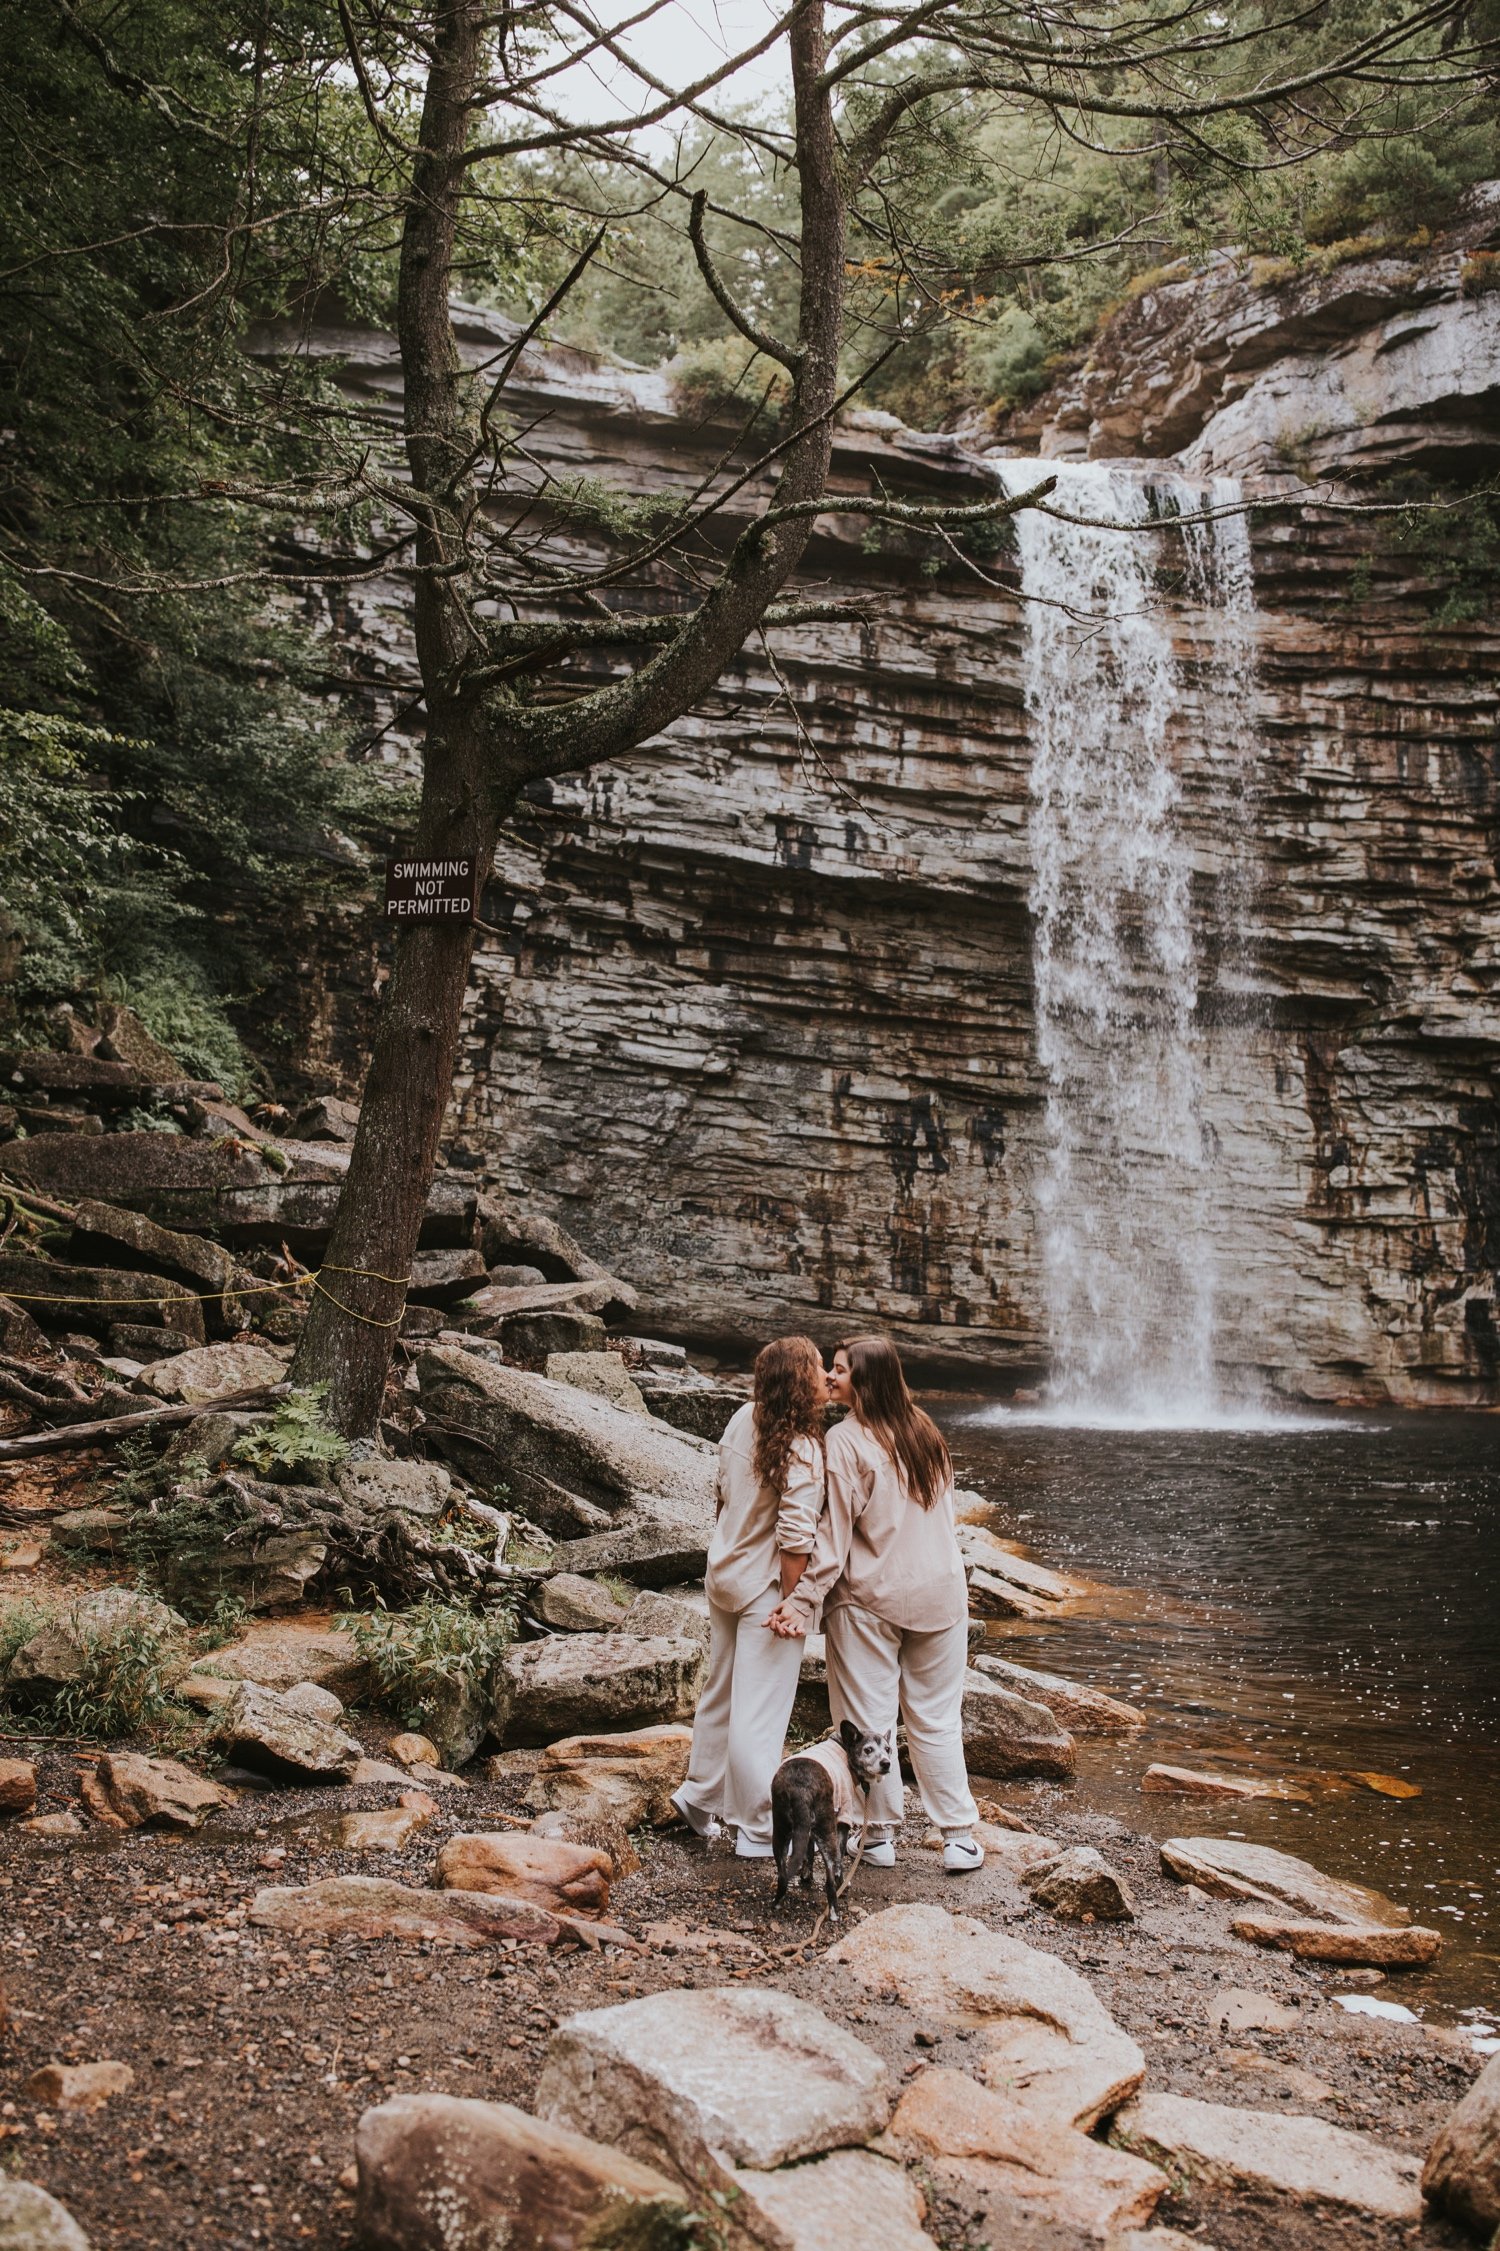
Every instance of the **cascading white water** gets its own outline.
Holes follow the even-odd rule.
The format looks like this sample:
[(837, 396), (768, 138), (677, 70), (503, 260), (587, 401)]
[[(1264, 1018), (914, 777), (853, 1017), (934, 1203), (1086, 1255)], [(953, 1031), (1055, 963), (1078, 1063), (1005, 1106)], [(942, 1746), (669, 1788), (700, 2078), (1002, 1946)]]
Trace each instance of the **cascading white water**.
[(1050, 506), (1082, 523), (1024, 510), (1016, 519), (1027, 620), (1025, 691), (1032, 733), (1030, 826), (1038, 1055), (1046, 1077), (1049, 1161), (1038, 1191), (1052, 1355), (1049, 1403), (1063, 1413), (1133, 1420), (1201, 1421), (1223, 1411), (1215, 1378), (1213, 1184), (1205, 1141), (1199, 1021), (1200, 954), (1173, 733), (1184, 704), (1183, 678), (1157, 577), (1175, 571), (1187, 599), (1209, 622), (1196, 702), (1203, 736), (1194, 753), (1232, 763), (1230, 798), (1241, 801), (1252, 741), (1254, 619), (1248, 536), (1240, 514), (1166, 532), (1161, 517), (1232, 504), (1236, 489), (1225, 479), (1206, 490), (1109, 465), (995, 462), (1011, 493), (1056, 475)]

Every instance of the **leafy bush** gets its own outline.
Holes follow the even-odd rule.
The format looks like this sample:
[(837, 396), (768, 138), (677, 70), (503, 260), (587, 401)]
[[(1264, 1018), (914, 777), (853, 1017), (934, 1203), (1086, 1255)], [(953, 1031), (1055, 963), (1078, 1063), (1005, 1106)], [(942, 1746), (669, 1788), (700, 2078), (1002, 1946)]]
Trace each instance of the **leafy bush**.
[(441, 1745), (454, 1733), (456, 1711), (487, 1697), (496, 1668), (514, 1635), (514, 1610), (508, 1605), (480, 1612), (428, 1597), (405, 1610), (356, 1616), (341, 1621), (371, 1673), (375, 1700), (408, 1726), (430, 1735)]

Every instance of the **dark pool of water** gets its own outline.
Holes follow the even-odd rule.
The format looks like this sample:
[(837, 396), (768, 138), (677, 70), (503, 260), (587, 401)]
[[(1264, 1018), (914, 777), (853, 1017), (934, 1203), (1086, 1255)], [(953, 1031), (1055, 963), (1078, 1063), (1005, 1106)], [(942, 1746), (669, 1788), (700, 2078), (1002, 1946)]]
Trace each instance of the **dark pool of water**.
[[(998, 1628), (1014, 1660), (1070, 1674), (1145, 1707), (1151, 1724), (1139, 1739), (1080, 1745), (1080, 1779), (1094, 1801), (1150, 1834), (1240, 1834), (1304, 1855), (1332, 1873), (1378, 1885), (1450, 1937), (1438, 1971), (1389, 1979), (1382, 1992), (1418, 2008), (1500, 2008), (1500, 1418), (1437, 1415), (1248, 1431), (1092, 1430), (1019, 1420), (991, 1407), (951, 1399), (934, 1403), (951, 1439), (961, 1479), (994, 1503), (996, 1527), (1022, 1539), (1039, 1558), (1102, 1583), (1078, 1614), (1045, 1625)], [(1151, 1759), (1305, 1777), (1313, 1804), (1214, 1803), (1143, 1795), (1138, 1778)], [(1348, 1779), (1361, 1769), (1418, 1784), (1421, 1797), (1387, 1799)]]

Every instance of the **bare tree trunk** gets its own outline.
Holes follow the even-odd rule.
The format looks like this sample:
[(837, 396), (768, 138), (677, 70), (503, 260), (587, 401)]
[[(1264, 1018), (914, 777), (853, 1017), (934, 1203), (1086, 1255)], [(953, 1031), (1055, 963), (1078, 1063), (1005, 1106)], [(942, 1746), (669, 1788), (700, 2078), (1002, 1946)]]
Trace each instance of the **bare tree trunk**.
[[(462, 185), (460, 167), (482, 55), (482, 8), (473, 0), (443, 0), (434, 10), (434, 44), (402, 238), (398, 306), (407, 452), (418, 515), (413, 623), (428, 715), (417, 855), (435, 858), (473, 856), (477, 899), (491, 870), (501, 804), (492, 731), (464, 684), (464, 666), (475, 654), (462, 561), (465, 526), (474, 501), (464, 375), (451, 325), (448, 297)], [(352, 1437), (375, 1429), (437, 1154), (457, 1056), (473, 941), (472, 927), (456, 921), (406, 924), (399, 935), (362, 1101), (359, 1125), (319, 1286), (293, 1367), (294, 1382), (328, 1386), (328, 1414), (335, 1427)]]

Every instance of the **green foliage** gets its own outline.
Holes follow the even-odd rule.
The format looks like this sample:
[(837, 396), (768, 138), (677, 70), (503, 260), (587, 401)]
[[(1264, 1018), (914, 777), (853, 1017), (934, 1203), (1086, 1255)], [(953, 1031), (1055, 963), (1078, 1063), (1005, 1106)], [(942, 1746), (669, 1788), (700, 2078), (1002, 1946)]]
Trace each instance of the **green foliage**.
[(411, 1728), (441, 1735), (457, 1698), (484, 1694), (514, 1634), (514, 1611), (508, 1606), (480, 1612), (430, 1597), (402, 1611), (352, 1616), (339, 1621), (370, 1670), (376, 1700)]
[(1391, 544), (1430, 582), (1433, 624), (1450, 627), (1493, 615), (1500, 600), (1500, 485), (1494, 482), (1465, 493), (1424, 484), (1396, 521)]
[(171, 1689), (182, 1668), (182, 1647), (178, 1635), (143, 1618), (130, 1618), (118, 1630), (84, 1641), (84, 1669), (78, 1678), (58, 1689), (43, 1713), (50, 1730), (105, 1742), (166, 1732), (182, 1724), (182, 1708), (172, 1706)]
[(327, 1471), (349, 1456), (349, 1442), (328, 1425), (324, 1412), (327, 1385), (296, 1391), (277, 1403), (269, 1415), (233, 1444), (230, 1458), (277, 1482), (324, 1483)]

